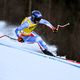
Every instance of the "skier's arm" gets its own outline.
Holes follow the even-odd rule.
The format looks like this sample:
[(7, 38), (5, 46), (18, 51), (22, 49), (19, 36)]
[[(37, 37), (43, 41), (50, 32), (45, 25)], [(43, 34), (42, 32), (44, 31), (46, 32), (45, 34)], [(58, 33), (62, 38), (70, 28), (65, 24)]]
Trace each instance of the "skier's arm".
[(48, 21), (44, 19), (41, 19), (39, 23), (42, 24), (46, 25), (47, 26), (51, 29), (52, 29), (53, 33), (56, 29), (56, 27), (55, 27)]
[(24, 29), (24, 28), (29, 26), (30, 25), (26, 22), (20, 25), (20, 26), (16, 28), (15, 32), (18, 38), (20, 35), (20, 31)]

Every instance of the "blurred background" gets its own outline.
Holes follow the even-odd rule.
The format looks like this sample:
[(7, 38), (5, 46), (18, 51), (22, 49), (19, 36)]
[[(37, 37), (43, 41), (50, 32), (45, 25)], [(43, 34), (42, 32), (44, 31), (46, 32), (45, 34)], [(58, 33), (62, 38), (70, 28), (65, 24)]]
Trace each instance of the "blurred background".
[(58, 24), (63, 25), (69, 22), (70, 24), (70, 25), (64, 28), (60, 29), (57, 33), (53, 33), (49, 28), (44, 25), (38, 25), (41, 27), (38, 27), (35, 31), (43, 37), (43, 38), (46, 42), (47, 43), (52, 45), (56, 45), (58, 49), (57, 54), (59, 56), (66, 56), (67, 59), (76, 60), (74, 61), (80, 62), (80, 42), (79, 44), (80, 40), (80, 0), (0, 0), (0, 20), (3, 21), (1, 20), (8, 22), (10, 24), (20, 25), (21, 21), (27, 16), (30, 16), (32, 10), (37, 10), (41, 11), (42, 15), (43, 13), (43, 18), (47, 19), (49, 21), (56, 27)]

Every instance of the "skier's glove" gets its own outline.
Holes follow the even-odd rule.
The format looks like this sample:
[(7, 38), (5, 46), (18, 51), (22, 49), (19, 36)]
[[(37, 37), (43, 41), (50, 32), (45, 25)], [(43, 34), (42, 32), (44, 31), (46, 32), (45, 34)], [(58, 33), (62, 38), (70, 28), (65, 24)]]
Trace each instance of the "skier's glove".
[(22, 37), (18, 37), (18, 41), (20, 42), (24, 42), (24, 41)]
[(53, 26), (52, 30), (54, 33), (58, 32), (58, 28), (54, 28)]

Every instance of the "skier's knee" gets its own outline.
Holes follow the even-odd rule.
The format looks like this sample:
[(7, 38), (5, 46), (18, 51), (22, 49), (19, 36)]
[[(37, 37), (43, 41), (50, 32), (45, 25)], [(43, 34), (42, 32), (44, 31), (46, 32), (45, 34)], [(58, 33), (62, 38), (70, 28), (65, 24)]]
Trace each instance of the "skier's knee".
[(40, 37), (37, 37), (36, 40), (36, 42), (38, 42), (42, 40)]
[(43, 50), (47, 49), (47, 46), (45, 42), (43, 41), (39, 41), (38, 44), (41, 50)]

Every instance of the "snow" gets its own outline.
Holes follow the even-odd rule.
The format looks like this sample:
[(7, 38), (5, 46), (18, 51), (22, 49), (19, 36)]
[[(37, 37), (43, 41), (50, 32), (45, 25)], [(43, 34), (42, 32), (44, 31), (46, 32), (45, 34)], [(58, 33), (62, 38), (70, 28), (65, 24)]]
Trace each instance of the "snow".
[[(34, 54), (42, 54), (42, 53), (39, 48), (39, 47), (36, 43), (34, 44), (20, 43), (16, 41), (10, 40), (9, 38), (5, 37), (0, 39), (0, 43), (1, 43), (5, 44), (10, 45), (15, 47), (9, 47), (11, 46), (7, 47), (2, 45), (0, 45), (0, 80), (79, 80), (80, 78), (80, 68), (79, 68), (63, 63), (56, 60), (54, 60), (44, 57), (37, 55)], [(3, 34), (1, 30), (3, 29), (4, 31), (3, 31), (5, 34), (6, 30), (4, 30), (3, 27), (0, 27), (0, 34), (1, 32), (0, 36), (1, 35)], [(54, 53), (56, 50), (56, 46), (55, 48), (53, 47), (54, 49)], [(0, 24), (3, 26), (2, 23)], [(13, 33), (10, 35), (11, 36)]]

